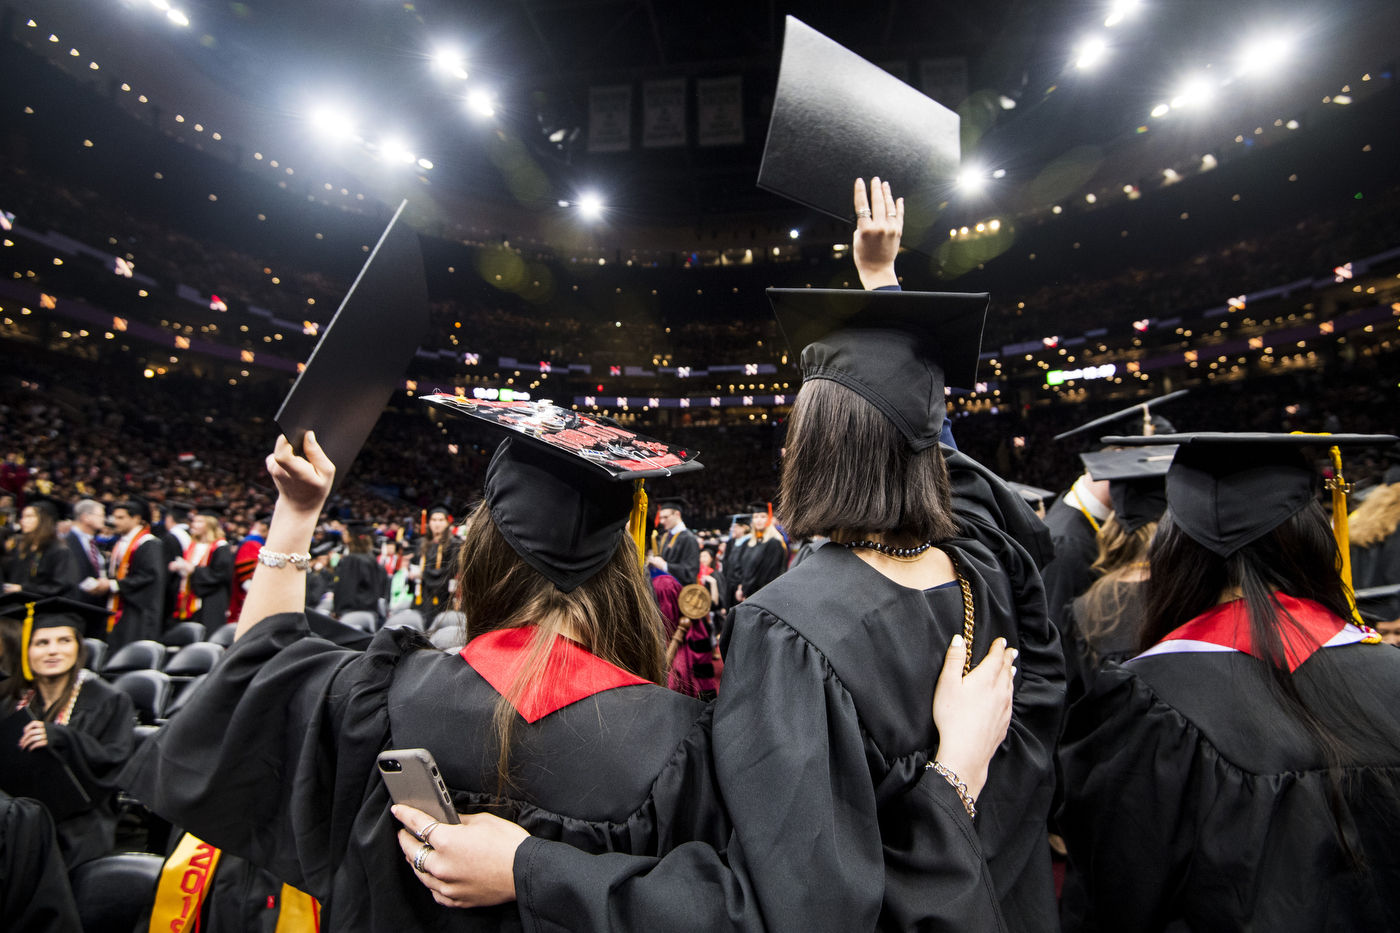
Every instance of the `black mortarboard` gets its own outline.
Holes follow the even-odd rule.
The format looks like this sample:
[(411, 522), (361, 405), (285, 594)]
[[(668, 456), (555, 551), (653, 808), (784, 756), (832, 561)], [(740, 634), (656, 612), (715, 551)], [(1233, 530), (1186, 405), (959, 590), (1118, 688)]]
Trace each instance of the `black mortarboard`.
[(81, 636), (85, 629), (87, 620), (105, 619), (109, 613), (105, 604), (89, 604), (61, 597), (45, 597), (24, 591), (0, 595), (0, 616), (21, 620), (23, 624), (20, 642), (20, 658), (24, 680), (34, 680), (29, 663), (28, 648), (34, 631), (45, 628), (62, 627), (71, 627)]
[(848, 222), (855, 222), (852, 195), (854, 179), (876, 175), (890, 183), (895, 195), (905, 197), (906, 246), (920, 244), (955, 185), (960, 168), (960, 120), (958, 114), (789, 15), (773, 109), (758, 180), (758, 186)]
[(223, 519), (226, 511), (226, 507), (223, 503), (211, 502), (198, 505), (195, 509), (195, 514), (211, 517), (221, 520)]
[(1167, 509), (1167, 499), (1165, 478), (1177, 449), (1174, 445), (1144, 449), (1133, 448), (1101, 451), (1079, 455), (1089, 476), (1096, 481), (1109, 481), (1110, 496), (1117, 522), (1130, 533), (1160, 519)]
[(518, 402), (484, 402), (446, 394), (423, 397), (431, 404), (510, 433), (493, 455), (485, 480), (485, 503), (494, 523), (519, 556), (563, 592), (569, 592), (607, 565), (631, 523), (633, 535), (645, 534), (645, 507), (633, 486), (623, 481), (670, 475), (702, 469), (694, 450), (678, 448), (544, 401)]
[(427, 517), (430, 517), (436, 514), (443, 514), (450, 522), (453, 517), (450, 507), (442, 503), (435, 503), (426, 510)]
[(1029, 485), (1010, 481), (1006, 481), (1006, 485), (1016, 492), (1027, 504), (1033, 507), (1040, 506), (1056, 498), (1056, 492)]
[(674, 497), (670, 497), (652, 500), (655, 507), (658, 512), (663, 509), (670, 509), (683, 513), (689, 510), (689, 504), (687, 500), (681, 497)]
[(1400, 617), (1400, 584), (1392, 584), (1355, 590), (1354, 596), (1358, 610), (1364, 620), (1371, 623), (1393, 622)]
[(33, 507), (37, 510), (45, 513), (56, 522), (65, 520), (70, 517), (70, 507), (66, 502), (50, 496), (39, 494), (28, 494), (26, 501), (26, 507)]
[(1314, 499), (1321, 479), (1311, 464), (1301, 453), (1301, 447), (1385, 446), (1396, 440), (1389, 435), (1229, 433), (1195, 433), (1145, 437), (1103, 437), (1103, 443), (1114, 446), (1148, 446), (1179, 445), (1166, 476), (1166, 491), (1173, 522), (1196, 542), (1225, 558), (1277, 528)]
[(730, 516), (730, 525), (737, 525), (750, 526), (752, 523), (752, 512), (746, 512), (744, 513), (734, 514)]
[(181, 502), (167, 502), (164, 506), (164, 511), (179, 520), (187, 519), (192, 510), (192, 506), (187, 503)]
[(945, 416), (945, 385), (973, 389), (989, 297), (987, 293), (939, 293), (884, 290), (770, 289), (766, 290), (793, 355), (800, 355), (803, 380), (828, 379), (842, 384), (870, 402), (896, 426), (917, 452), (938, 444)]
[(1144, 435), (1148, 434), (1143, 425), (1144, 421), (1151, 425), (1153, 435), (1170, 434), (1176, 433), (1173, 425), (1164, 418), (1152, 414), (1150, 410), (1154, 406), (1188, 395), (1190, 390), (1182, 389), (1129, 407), (1114, 413), (1103, 416), (1055, 436), (1053, 440), (1058, 441), (1102, 427), (1124, 421), (1132, 416), (1137, 418), (1137, 422), (1119, 424), (1119, 430), (1136, 435)]
[(428, 323), (427, 285), (417, 232), (400, 220), (407, 201), (401, 204), (318, 343), (277, 414), (276, 423), (300, 455), (305, 431), (314, 430), (320, 445), (335, 466), (335, 485), (339, 486), (392, 395), (420, 345)]

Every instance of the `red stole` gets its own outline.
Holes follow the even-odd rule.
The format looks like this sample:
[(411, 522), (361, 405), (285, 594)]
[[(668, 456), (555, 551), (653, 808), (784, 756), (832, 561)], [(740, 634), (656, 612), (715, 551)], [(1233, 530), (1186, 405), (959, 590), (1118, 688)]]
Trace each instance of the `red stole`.
[[(202, 600), (193, 594), (190, 589), (191, 572), (183, 577), (177, 596), (175, 617), (180, 620), (190, 620), (198, 613), (202, 605)], [(197, 567), (207, 566), (211, 556), (219, 547), (228, 545), (224, 539), (217, 539), (207, 545), (203, 542), (192, 540), (183, 553), (183, 558)], [(198, 559), (193, 556), (198, 553)]]
[[(143, 526), (142, 530), (134, 537), (122, 555), (112, 575), (114, 579), (120, 581), (126, 578), (132, 557), (139, 547), (148, 539), (154, 539), (148, 528)], [(109, 598), (109, 615), (107, 620), (106, 631), (110, 634), (119, 622), (124, 610), (124, 599), (120, 591)]]
[[(571, 704), (602, 692), (620, 687), (650, 683), (597, 657), (572, 640), (556, 635), (547, 660), (542, 678), (514, 705), (517, 711), (527, 722), (532, 723)], [(509, 690), (526, 659), (536, 630), (532, 625), (488, 632), (473, 639), (460, 653), (464, 660), (502, 696)]]

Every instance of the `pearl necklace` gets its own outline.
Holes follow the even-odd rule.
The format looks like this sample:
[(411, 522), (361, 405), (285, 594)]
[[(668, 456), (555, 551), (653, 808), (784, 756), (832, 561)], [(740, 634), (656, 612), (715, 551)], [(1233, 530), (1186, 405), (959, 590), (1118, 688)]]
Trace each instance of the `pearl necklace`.
[(866, 540), (847, 543), (837, 542), (847, 549), (866, 549), (878, 552), (892, 559), (908, 561), (916, 559), (935, 546), (932, 541), (928, 541), (918, 546), (901, 548), (878, 542)]

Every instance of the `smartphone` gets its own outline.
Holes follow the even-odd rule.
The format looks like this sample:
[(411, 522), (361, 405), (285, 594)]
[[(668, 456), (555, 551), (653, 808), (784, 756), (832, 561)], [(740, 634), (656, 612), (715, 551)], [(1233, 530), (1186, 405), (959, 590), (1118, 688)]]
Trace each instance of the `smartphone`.
[(394, 802), (421, 810), (444, 824), (460, 824), (459, 819), (432, 754), (426, 749), (389, 749), (377, 755), (377, 765)]

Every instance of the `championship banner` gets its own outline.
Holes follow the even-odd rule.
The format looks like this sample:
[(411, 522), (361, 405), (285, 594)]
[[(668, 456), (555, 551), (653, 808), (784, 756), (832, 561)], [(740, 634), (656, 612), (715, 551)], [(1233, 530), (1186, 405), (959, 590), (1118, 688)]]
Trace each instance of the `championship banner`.
[(686, 142), (686, 78), (649, 81), (643, 82), (643, 148), (663, 148), (684, 146)]
[(630, 150), (630, 144), (632, 88), (630, 84), (590, 86), (590, 111), (588, 145), (588, 152), (617, 152)]
[(740, 144), (744, 142), (742, 75), (736, 75), (731, 77), (697, 80), (698, 144), (703, 147)]

